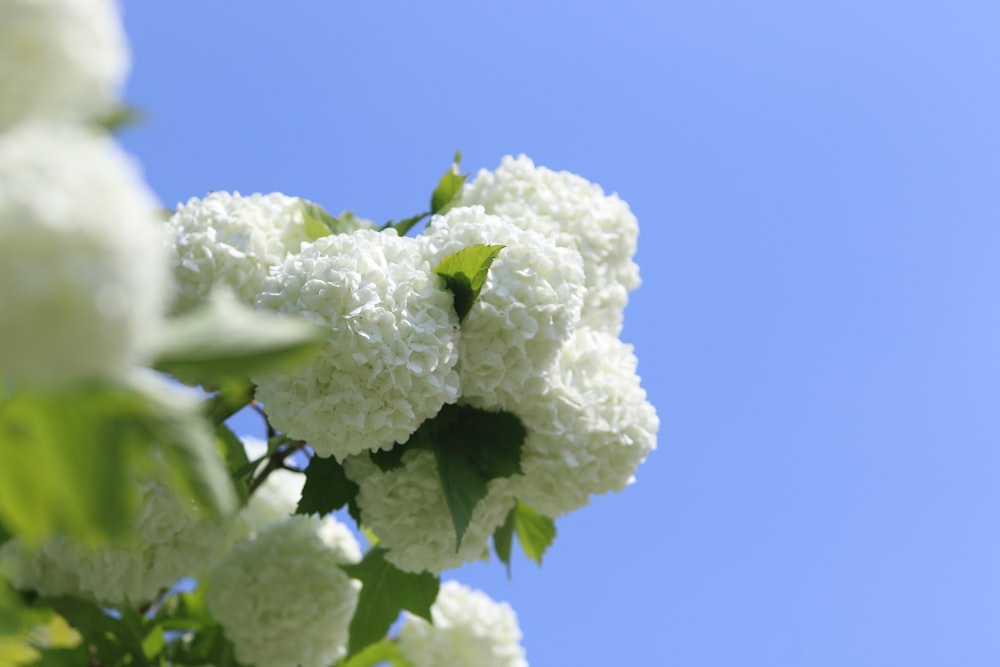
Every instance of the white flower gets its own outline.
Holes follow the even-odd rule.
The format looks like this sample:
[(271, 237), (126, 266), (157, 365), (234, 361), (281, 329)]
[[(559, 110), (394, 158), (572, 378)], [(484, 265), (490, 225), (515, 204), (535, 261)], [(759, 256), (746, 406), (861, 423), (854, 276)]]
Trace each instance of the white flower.
[(348, 477), (360, 486), (357, 501), (363, 524), (379, 536), (379, 546), (387, 548), (386, 560), (404, 571), (437, 573), (476, 559), (482, 554), (492, 533), (503, 523), (514, 503), (514, 496), (510, 491), (511, 479), (501, 478), (489, 482), (487, 495), (476, 507), (462, 540), (461, 547), (456, 549), (456, 532), (442, 489), (434, 453), (427, 450), (415, 450), (404, 453), (402, 466), (384, 473), (367, 455), (351, 457), (344, 462), (344, 470)]
[(515, 612), (508, 604), (495, 602), (482, 592), (471, 589), (455, 581), (443, 582), (431, 612), (433, 624), (407, 612), (400, 633), (400, 648), (404, 657), (416, 667), (527, 667), (524, 650), (520, 644), (521, 633)]
[(389, 449), (397, 442), (404, 442), (421, 423), (458, 398), (457, 349), (458, 325), (452, 295), (419, 252), (417, 240), (398, 237), (393, 230), (382, 232), (363, 230), (350, 234), (322, 237), (272, 271), (257, 301), (258, 307), (307, 318), (328, 331), (327, 338), (313, 358), (295, 371), (253, 378), (258, 383), (257, 398), (263, 403), (274, 427), (291, 437), (304, 440), (321, 456), (343, 457), (370, 450)]
[(145, 362), (149, 346), (157, 335), (164, 303), (167, 268), (155, 217), (157, 201), (143, 181), (137, 167), (108, 137), (69, 126), (27, 123), (0, 135), (0, 341), (0, 373), (28, 383), (63, 384), (93, 376), (119, 375), (132, 364)]
[(420, 239), (433, 267), (449, 255), (474, 244), (500, 244), (504, 246), (490, 268), (482, 291), (462, 325), (459, 346), (459, 369), (463, 398), (479, 398), (481, 404), (489, 405), (497, 395), (515, 395), (530, 379), (538, 376), (551, 361), (578, 322), (585, 291), (582, 258), (575, 250), (558, 246), (541, 234), (505, 218), (486, 214), (481, 206), (452, 208), (443, 216), (435, 217)]
[(114, 104), (129, 68), (129, 58), (125, 34), (115, 0), (0, 0), (0, 131), (28, 118), (79, 119), (100, 115)]
[(181, 205), (165, 224), (168, 243), (173, 250), (173, 263), (175, 311), (184, 312), (203, 302), (214, 288), (225, 286), (236, 292), (245, 303), (252, 304), (271, 267), (282, 262), (288, 254), (299, 252), (302, 243), (312, 240), (307, 231), (303, 211), (304, 200), (277, 193), (243, 196), (238, 193), (214, 192), (201, 199), (193, 198)]
[(233, 644), (236, 656), (241, 663), (263, 667), (327, 667), (344, 654), (350, 623), (357, 601), (361, 583), (350, 578), (338, 565), (357, 562), (360, 558), (360, 548), (348, 529), (331, 518), (293, 516), (266, 526), (253, 538), (236, 544), (207, 574), (206, 605)]
[(635, 471), (655, 447), (659, 422), (654, 408), (647, 400), (636, 371), (637, 363), (631, 346), (606, 333), (584, 328), (577, 331), (564, 346), (540, 393), (526, 392), (515, 405), (504, 406), (520, 416), (528, 431), (521, 457), (523, 476), (516, 479), (518, 498), (544, 515), (555, 517), (587, 505), (590, 495), (619, 491), (632, 482)]
[(4, 565), (11, 581), (18, 588), (35, 590), (45, 595), (82, 595), (108, 605), (138, 605), (153, 600), (160, 590), (171, 586), (181, 577), (195, 575), (222, 545), (226, 530), (217, 521), (198, 517), (193, 505), (180, 499), (160, 482), (145, 482), (141, 488), (141, 513), (136, 522), (133, 535), (125, 542), (91, 548), (66, 537), (56, 537), (33, 549), (15, 539), (0, 547), (0, 560)]
[(627, 204), (614, 194), (607, 197), (599, 186), (569, 172), (554, 172), (543, 167), (536, 168), (530, 159), (522, 155), (516, 159), (507, 155), (496, 172), (481, 170), (475, 179), (466, 186), (461, 196), (462, 205), (483, 205), (487, 213), (507, 216), (521, 224), (547, 234), (560, 245), (578, 250), (583, 258), (587, 291), (582, 316), (584, 324), (616, 335), (620, 332), (628, 293), (640, 284), (638, 268), (632, 259), (636, 249), (638, 225)]

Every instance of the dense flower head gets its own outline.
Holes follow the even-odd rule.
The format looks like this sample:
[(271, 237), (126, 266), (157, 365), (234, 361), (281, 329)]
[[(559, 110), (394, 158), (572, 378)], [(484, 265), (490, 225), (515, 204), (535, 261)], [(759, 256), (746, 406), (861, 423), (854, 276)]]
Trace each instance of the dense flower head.
[(488, 213), (506, 216), (528, 227), (539, 230), (553, 238), (560, 245), (576, 249), (583, 257), (587, 291), (582, 314), (583, 324), (617, 335), (620, 331), (629, 292), (640, 284), (638, 267), (632, 260), (635, 253), (638, 234), (638, 224), (628, 205), (615, 194), (605, 195), (600, 187), (575, 174), (538, 167), (525, 155), (516, 158), (505, 156), (496, 171), (481, 170), (475, 179), (466, 186), (461, 196), (462, 205), (482, 205)]
[(532, 378), (537, 377), (551, 361), (578, 322), (585, 291), (582, 258), (574, 249), (556, 246), (549, 238), (503, 217), (486, 214), (481, 206), (451, 208), (445, 215), (434, 218), (420, 239), (433, 267), (449, 255), (476, 244), (500, 244), (505, 246), (492, 264), (480, 295), (462, 324), (459, 345), (459, 369), (463, 398), (475, 397), (488, 404), (494, 397), (515, 394)]
[(264, 526), (254, 537), (236, 544), (207, 573), (206, 604), (211, 614), (222, 626), (240, 663), (260, 667), (327, 667), (344, 654), (350, 623), (357, 601), (361, 583), (350, 578), (339, 566), (360, 560), (360, 548), (348, 529), (331, 518), (294, 516)]
[(477, 504), (460, 546), (456, 548), (456, 532), (441, 485), (434, 453), (427, 450), (415, 450), (404, 453), (400, 467), (384, 472), (366, 455), (351, 457), (344, 462), (344, 470), (348, 477), (359, 485), (357, 500), (363, 524), (378, 536), (380, 546), (388, 549), (385, 559), (403, 571), (437, 573), (476, 559), (482, 554), (492, 533), (503, 523), (514, 503), (509, 479), (495, 479), (489, 483), (486, 497)]
[(484, 593), (469, 588), (455, 581), (447, 581), (442, 584), (437, 598), (431, 610), (433, 624), (408, 612), (400, 631), (400, 648), (404, 657), (416, 667), (460, 666), (465, 667), (527, 667), (524, 650), (520, 644), (521, 633), (515, 612), (508, 604), (495, 602)]
[(187, 311), (204, 301), (214, 288), (225, 287), (233, 291), (247, 304), (253, 303), (271, 267), (281, 263), (291, 253), (298, 253), (303, 243), (312, 240), (307, 230), (303, 210), (304, 200), (279, 193), (243, 195), (225, 192), (213, 192), (203, 198), (193, 198), (181, 205), (165, 224), (168, 245), (172, 248), (175, 308), (179, 312)]
[(0, 0), (0, 131), (28, 118), (65, 119), (83, 119), (107, 112), (115, 102), (129, 67), (129, 57), (125, 34), (115, 0)]
[(217, 520), (200, 517), (191, 503), (181, 498), (160, 482), (144, 482), (141, 487), (141, 512), (136, 521), (133, 533), (127, 541), (93, 548), (66, 537), (57, 537), (33, 548), (14, 539), (0, 547), (0, 558), (13, 584), (18, 588), (35, 590), (45, 595), (80, 595), (108, 605), (139, 605), (153, 600), (161, 589), (172, 586), (180, 577), (195, 575), (223, 545), (225, 529)]
[(516, 478), (518, 498), (542, 514), (555, 517), (586, 506), (590, 496), (621, 490), (632, 481), (637, 468), (655, 447), (659, 421), (654, 408), (648, 401), (636, 373), (637, 363), (631, 346), (608, 334), (583, 327), (565, 344), (542, 385), (532, 385), (537, 391), (525, 392), (516, 403), (505, 406), (520, 417), (528, 430), (521, 457), (523, 476)]
[(0, 372), (23, 382), (59, 385), (95, 376), (120, 375), (133, 364), (144, 362), (149, 347), (157, 335), (165, 299), (167, 267), (155, 219), (156, 199), (142, 180), (138, 167), (107, 136), (71, 126), (27, 123), (0, 134), (0, 304)]
[(457, 363), (458, 322), (451, 294), (420, 253), (416, 239), (398, 237), (393, 229), (385, 232), (364, 230), (317, 239), (274, 269), (257, 300), (258, 307), (308, 319), (327, 331), (326, 339), (311, 360), (295, 370), (254, 378), (258, 384), (257, 397), (264, 405), (273, 425), (290, 437), (304, 440), (321, 456), (335, 456), (339, 461), (351, 454), (388, 448), (407, 439), (424, 420), (436, 414), (444, 404), (456, 401), (459, 394)]

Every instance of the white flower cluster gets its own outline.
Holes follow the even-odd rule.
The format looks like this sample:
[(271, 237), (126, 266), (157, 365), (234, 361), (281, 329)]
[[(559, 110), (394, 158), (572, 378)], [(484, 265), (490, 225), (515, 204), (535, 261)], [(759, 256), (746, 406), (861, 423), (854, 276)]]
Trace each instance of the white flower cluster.
[(528, 667), (521, 644), (521, 633), (515, 612), (505, 603), (497, 603), (481, 592), (473, 590), (453, 581), (442, 583), (437, 599), (431, 609), (433, 625), (420, 617), (407, 613), (400, 631), (400, 648), (403, 655), (414, 667), (440, 667), (445, 665), (468, 667)]
[(600, 187), (574, 174), (537, 168), (529, 158), (523, 155), (516, 158), (506, 156), (494, 172), (483, 170), (464, 190), (460, 198), (464, 205), (482, 205), (488, 213), (505, 216), (528, 228), (541, 230), (560, 245), (576, 249), (583, 257), (587, 291), (583, 311), (583, 324), (616, 335), (620, 334), (628, 293), (640, 285), (638, 267), (632, 260), (637, 244), (638, 224), (628, 205), (616, 195), (606, 196)]
[(58, 386), (93, 378), (119, 376), (131, 366), (145, 362), (165, 304), (166, 260), (155, 218), (157, 202), (135, 165), (108, 136), (85, 124), (111, 110), (128, 68), (128, 52), (115, 0), (0, 0), (0, 304), (0, 341), (0, 375), (20, 384)]
[(553, 241), (510, 218), (486, 214), (482, 206), (455, 208), (432, 221), (421, 240), (433, 266), (446, 257), (474, 244), (501, 244), (505, 246), (491, 266), (484, 287), (463, 324), (459, 344), (459, 367), (462, 398), (489, 401), (519, 394), (527, 383), (540, 376), (578, 323), (585, 291), (582, 259), (576, 250), (557, 246)]
[(193, 198), (179, 207), (164, 225), (167, 244), (172, 251), (175, 302), (174, 309), (179, 312), (187, 311), (203, 302), (216, 287), (228, 287), (245, 302), (252, 305), (270, 268), (284, 260), (288, 254), (298, 252), (302, 243), (312, 240), (307, 232), (303, 211), (303, 200), (278, 193), (242, 196), (238, 193), (214, 192), (201, 199)]
[(116, 0), (0, 0), (0, 131), (26, 119), (82, 120), (108, 112), (115, 102), (129, 67), (129, 58), (124, 30), (119, 17)]
[(208, 608), (234, 646), (236, 656), (241, 663), (261, 667), (327, 667), (345, 653), (349, 626), (358, 598), (361, 583), (350, 578), (339, 566), (360, 561), (360, 549), (349, 529), (329, 518), (293, 516), (266, 525), (254, 536), (233, 546), (208, 572), (206, 602)]
[(393, 229), (385, 232), (362, 230), (353, 233), (322, 237), (290, 257), (266, 281), (257, 301), (259, 307), (308, 319), (328, 331), (327, 339), (309, 364), (295, 371), (255, 378), (258, 398), (265, 406), (272, 424), (291, 437), (304, 439), (320, 456), (335, 456), (339, 461), (348, 455), (391, 448), (396, 442), (404, 442), (424, 420), (435, 415), (444, 404), (456, 401), (459, 395), (457, 360), (458, 321), (453, 306), (453, 300), (418, 249), (416, 239), (398, 237)]
[[(258, 531), (268, 524), (282, 520), (294, 514), (303, 490), (305, 478), (302, 473), (284, 469), (271, 470), (264, 482), (256, 489), (238, 515), (234, 529), (234, 537), (238, 538)], [(243, 443), (248, 457), (253, 460), (262, 456), (267, 452), (267, 443), (252, 437), (243, 437)], [(265, 466), (263, 462), (257, 472)]]
[(372, 528), (379, 537), (381, 546), (387, 549), (386, 559), (401, 570), (413, 572), (439, 572), (476, 559), (482, 554), (489, 537), (503, 522), (515, 503), (509, 480), (501, 478), (489, 482), (487, 496), (477, 504), (461, 544), (456, 545), (456, 532), (443, 492), (434, 453), (426, 450), (417, 450), (403, 454), (403, 466), (384, 472), (366, 456), (349, 457), (345, 462), (345, 471), (349, 478), (360, 486), (357, 500), (363, 524)]
[(80, 595), (108, 605), (139, 605), (153, 600), (162, 589), (170, 587), (181, 577), (195, 575), (222, 546), (225, 530), (218, 522), (197, 516), (194, 505), (177, 497), (168, 487), (158, 482), (145, 482), (141, 489), (141, 512), (127, 542), (91, 547), (65, 537), (56, 537), (37, 547), (31, 547), (17, 540), (6, 542), (0, 550), (0, 560), (12, 584), (18, 588), (35, 590), (46, 595)]

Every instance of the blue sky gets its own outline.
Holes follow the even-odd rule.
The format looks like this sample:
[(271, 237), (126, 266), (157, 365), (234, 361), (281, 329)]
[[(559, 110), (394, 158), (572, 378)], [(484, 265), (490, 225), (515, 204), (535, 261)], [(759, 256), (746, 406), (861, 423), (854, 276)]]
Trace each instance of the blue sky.
[(533, 666), (994, 666), (1000, 663), (1000, 298), (1000, 94), (1000, 10), (989, 2), (603, 2), (406, 3), (127, 0), (124, 5), (135, 56), (128, 98), (148, 112), (146, 123), (122, 137), (167, 206), (213, 190), (280, 191), (381, 220), (423, 211), (429, 190), (458, 147), (467, 169), (494, 168), (503, 154), (524, 152), (544, 166), (577, 172), (626, 198), (641, 222), (639, 261), (644, 283), (630, 301), (623, 338), (635, 345), (645, 386), (663, 421), (658, 446), (630, 488), (559, 522), (559, 537), (541, 569), (518, 559), (510, 583), (497, 563), (469, 566), (459, 578), (515, 605)]

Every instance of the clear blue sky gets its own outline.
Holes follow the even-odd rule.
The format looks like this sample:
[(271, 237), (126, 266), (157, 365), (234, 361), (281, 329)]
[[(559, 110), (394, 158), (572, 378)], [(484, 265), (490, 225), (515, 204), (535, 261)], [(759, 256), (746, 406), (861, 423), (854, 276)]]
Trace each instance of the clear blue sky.
[(510, 584), (497, 563), (463, 569), (461, 578), (516, 606), (533, 667), (633, 665), (804, 667), (994, 667), (1000, 663), (1000, 50), (1000, 8), (993, 2), (788, 1), (728, 2), (420, 2), (130, 0), (124, 3), (136, 61), (128, 98), (149, 112), (146, 124), (123, 137), (167, 206), (211, 190), (280, 191), (381, 220), (422, 211), (431, 186), (459, 147), (468, 169), (494, 168), (503, 154), (524, 152), (543, 165), (578, 172), (628, 200), (641, 223), (639, 261), (645, 283), (630, 301), (623, 338), (635, 345), (645, 386), (662, 419), (659, 445), (630, 488), (560, 522), (559, 536), (542, 569), (519, 559)]

